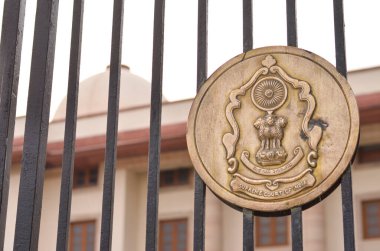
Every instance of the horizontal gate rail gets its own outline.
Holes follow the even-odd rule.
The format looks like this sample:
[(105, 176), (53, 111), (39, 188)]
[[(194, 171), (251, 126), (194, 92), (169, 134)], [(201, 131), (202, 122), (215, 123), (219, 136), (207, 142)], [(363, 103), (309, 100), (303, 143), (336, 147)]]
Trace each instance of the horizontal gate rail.
[(114, 0), (113, 11), (112, 37), (111, 50), (110, 69), (108, 101), (107, 126), (106, 139), (105, 159), (103, 191), (102, 210), (101, 233), (100, 250), (105, 251), (111, 250), (112, 246), (112, 235), (113, 217), (114, 197), (115, 175), (117, 148), (118, 121), (119, 105), (120, 84), (121, 64), (122, 40), (123, 22), (124, 0)]
[(154, 17), (153, 51), (152, 68), (152, 77), (151, 100), (150, 123), (149, 160), (147, 178), (147, 198), (146, 233), (146, 251), (152, 251), (157, 250), (158, 243), (157, 239), (158, 227), (158, 204), (160, 164), (160, 152), (161, 130), (162, 93), (163, 63), (164, 35), (165, 0), (155, 0)]
[(55, 43), (58, 11), (58, 0), (38, 0), (35, 25), (32, 57), (26, 119), (22, 165), (19, 192), (15, 235), (14, 240), (14, 250), (37, 250), (38, 246), (39, 233), (44, 177), (49, 119), (53, 68), (54, 62)]
[(73, 14), (71, 39), (70, 60), (67, 95), (66, 114), (65, 124), (64, 147), (62, 162), (62, 171), (60, 197), (59, 215), (58, 220), (57, 240), (56, 251), (64, 251), (68, 250), (69, 232), (71, 207), (73, 174), (74, 165), (75, 145), (77, 118), (78, 95), (81, 57), (82, 32), (83, 18), (84, 0), (76, 0), (73, 4)]
[[(352, 177), (351, 172), (352, 166), (351, 164), (344, 173), (341, 180), (342, 203), (343, 217), (344, 243), (345, 251), (354, 251), (355, 249), (354, 219), (353, 210), (352, 185)], [(334, 10), (334, 18), (335, 40), (336, 66), (339, 73), (345, 77), (347, 77), (346, 51), (345, 46), (344, 18), (343, 0), (334, 0), (333, 4)]]
[[(198, 0), (198, 27), (197, 50), (197, 91), (198, 91), (207, 78), (207, 41), (208, 19), (208, 0)], [(195, 171), (194, 181), (195, 179), (194, 188), (194, 218), (193, 241), (193, 251), (205, 251), (205, 197), (206, 187), (199, 175)]]
[(17, 97), (18, 89), (20, 65), (23, 34), (25, 11), (25, 0), (5, 0), (4, 5), (0, 51), (1, 67), (0, 72), (1, 76), (0, 89), (0, 191), (0, 250), (3, 250), (8, 202), (9, 186), (9, 180), (11, 164), (15, 122)]

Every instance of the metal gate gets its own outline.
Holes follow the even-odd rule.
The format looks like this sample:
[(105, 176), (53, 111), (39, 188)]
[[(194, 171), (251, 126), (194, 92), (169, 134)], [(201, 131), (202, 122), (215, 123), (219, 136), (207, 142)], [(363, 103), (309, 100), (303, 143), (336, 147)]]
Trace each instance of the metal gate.
[[(23, 155), (14, 245), (14, 250), (37, 250), (41, 212), (50, 105), (58, 8), (58, 0), (38, 0), (34, 38)], [(1, 82), (0, 103), (0, 183), (1, 190), (0, 199), (0, 243), (3, 250), (5, 230), (14, 128), (25, 10), (26, 0), (5, 0), (0, 51)], [(164, 24), (165, 0), (155, 0), (154, 29), (150, 132), (147, 205), (146, 226), (146, 250), (157, 250), (159, 173), (163, 62)], [(101, 251), (111, 250), (117, 133), (118, 129), (118, 113), (124, 0), (114, 0), (108, 110), (101, 230)], [(58, 233), (57, 238), (57, 250), (67, 250), (70, 216), (71, 194), (75, 146), (76, 122), (84, 0), (74, 0), (70, 59), (68, 101), (65, 132)], [(208, 0), (198, 0), (198, 11), (197, 85), (199, 89), (208, 76), (207, 67), (207, 34)], [(351, 167), (344, 174), (341, 180), (345, 250), (355, 250), (353, 211), (351, 177)], [(205, 183), (195, 174), (194, 228), (193, 250), (205, 250)], [(343, 7), (343, 0), (333, 0), (334, 14), (336, 65), (337, 69), (344, 77), (347, 73), (346, 64)], [(245, 52), (253, 48), (252, 23), (252, 0), (243, 0), (243, 47)], [(302, 225), (302, 207), (296, 207), (291, 210), (292, 250), (303, 250)], [(288, 46), (297, 46), (296, 0), (286, 0)], [(254, 250), (253, 218), (256, 212), (243, 209), (243, 250)]]

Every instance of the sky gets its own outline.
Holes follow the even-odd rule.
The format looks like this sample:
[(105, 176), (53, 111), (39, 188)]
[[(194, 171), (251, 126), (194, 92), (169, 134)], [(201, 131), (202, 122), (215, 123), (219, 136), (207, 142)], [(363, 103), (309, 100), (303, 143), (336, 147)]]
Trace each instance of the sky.
[[(169, 101), (191, 98), (195, 95), (196, 88), (197, 0), (166, 0), (165, 27), (163, 93)], [(346, 32), (347, 65), (349, 70), (380, 66), (380, 32), (376, 29), (380, 24), (380, 1), (372, 0), (344, 0)], [(151, 82), (154, 0), (125, 0), (122, 59), (122, 63), (129, 66), (133, 73)], [(226, 61), (242, 52), (242, 0), (209, 0), (208, 51), (208, 71), (209, 75)], [(95, 74), (103, 72), (110, 63), (111, 29), (113, 0), (85, 0), (81, 68), (80, 79), (83, 80)], [(297, 0), (298, 47), (314, 52), (335, 65), (333, 13), (332, 0)], [(286, 45), (286, 0), (253, 0), (253, 32), (254, 48), (273, 45)], [(72, 11), (73, 0), (60, 0), (59, 10), (51, 108), (51, 117), (57, 108), (67, 91)], [(29, 80), (36, 1), (27, 1), (21, 64), (17, 116), (25, 115)]]

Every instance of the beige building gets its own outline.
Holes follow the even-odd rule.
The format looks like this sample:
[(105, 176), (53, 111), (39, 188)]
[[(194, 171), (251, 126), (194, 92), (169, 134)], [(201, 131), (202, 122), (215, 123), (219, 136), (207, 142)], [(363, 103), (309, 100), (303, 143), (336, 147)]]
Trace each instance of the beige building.
[[(145, 235), (147, 180), (147, 153), (149, 136), (150, 84), (146, 81), (131, 73), (127, 67), (122, 67), (120, 101), (118, 155), (116, 174), (113, 232), (113, 251), (145, 251)], [(84, 81), (80, 85), (74, 181), (71, 214), (71, 250), (99, 250), (102, 198), (102, 191), (109, 68), (103, 73), (96, 75)], [(162, 131), (161, 182), (159, 202), (160, 246), (159, 250), (192, 250), (193, 216), (193, 169), (187, 152), (185, 136), (187, 116), (193, 100), (184, 100), (173, 102), (164, 101), (162, 115)], [(364, 251), (379, 250), (380, 242), (380, 115), (380, 67), (349, 72), (349, 80), (358, 99), (361, 115), (361, 136), (359, 152), (353, 170), (353, 197), (355, 212), (355, 229), (357, 250)], [(60, 187), (66, 101), (64, 100), (50, 123), (43, 200), (39, 245), (40, 251), (50, 251), (55, 249), (58, 220), (59, 196)], [(304, 251), (336, 251), (343, 250), (343, 231), (340, 187), (322, 202), (303, 213)], [(226, 205), (208, 191), (206, 198), (206, 251), (227, 251), (242, 250), (242, 214)], [(256, 218), (255, 243), (258, 251), (272, 250), (276, 251), (291, 250), (290, 218)], [(4, 250), (12, 250), (15, 225), (25, 118), (19, 117), (16, 122), (13, 162), (11, 173), (9, 202)]]

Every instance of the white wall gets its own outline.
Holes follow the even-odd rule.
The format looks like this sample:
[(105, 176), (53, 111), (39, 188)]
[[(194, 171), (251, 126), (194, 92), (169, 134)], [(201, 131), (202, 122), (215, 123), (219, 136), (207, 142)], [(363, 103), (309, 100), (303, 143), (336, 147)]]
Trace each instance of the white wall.
[[(115, 197), (113, 241), (113, 251), (145, 251), (145, 243), (147, 179), (143, 166), (131, 168), (127, 167), (128, 161), (119, 163), (115, 178)], [(303, 217), (304, 244), (305, 250), (314, 251), (343, 251), (343, 232), (341, 194), (340, 187), (320, 204), (304, 212)], [(242, 250), (242, 213), (225, 205), (209, 191), (207, 191), (206, 200), (206, 251), (219, 251)], [(364, 240), (362, 236), (361, 221), (361, 200), (380, 198), (380, 188), (379, 184), (380, 176), (379, 162), (355, 167), (353, 171), (353, 183), (357, 250), (376, 251), (380, 245), (380, 240)], [(44, 251), (50, 251), (55, 249), (58, 217), (60, 178), (60, 170), (56, 168), (46, 170), (45, 179), (40, 233), (39, 250)], [(160, 189), (159, 204), (159, 219), (169, 219), (188, 218), (188, 249), (192, 251), (193, 231), (193, 207), (194, 201), (193, 180), (190, 185), (181, 187)], [(101, 168), (99, 174), (99, 184), (95, 187), (73, 189), (72, 212), (71, 217), (72, 221), (96, 220), (96, 246), (99, 251), (100, 230), (101, 222), (103, 169)], [(20, 170), (20, 166), (15, 166), (11, 169), (10, 190), (4, 250), (12, 250), (16, 215)], [(289, 250), (290, 246), (276, 248), (257, 248), (258, 251), (276, 251)], [(164, 169), (179, 161), (171, 153), (172, 161), (167, 159), (163, 160), (165, 164)], [(132, 159), (129, 163), (137, 164)]]
[(7, 219), (6, 224), (5, 237), (4, 250), (13, 250), (14, 235), (15, 229), (16, 219), (16, 215), (19, 186), (20, 174), (20, 167), (19, 165), (12, 166), (10, 174), (9, 195), (8, 200)]
[(353, 195), (355, 214), (355, 225), (356, 245), (358, 250), (369, 251), (378, 251), (380, 246), (380, 238), (372, 239), (363, 239), (362, 218), (362, 211), (361, 204), (363, 200), (380, 199), (380, 162), (362, 165), (356, 168), (353, 173), (353, 185), (354, 197)]
[(60, 169), (55, 168), (55, 169), (46, 170), (45, 175), (44, 190), (43, 195), (41, 216), (41, 220), (39, 242), (39, 251), (50, 251), (56, 249), (56, 241), (58, 222), (59, 204), (60, 196), (60, 192), (61, 174)]

